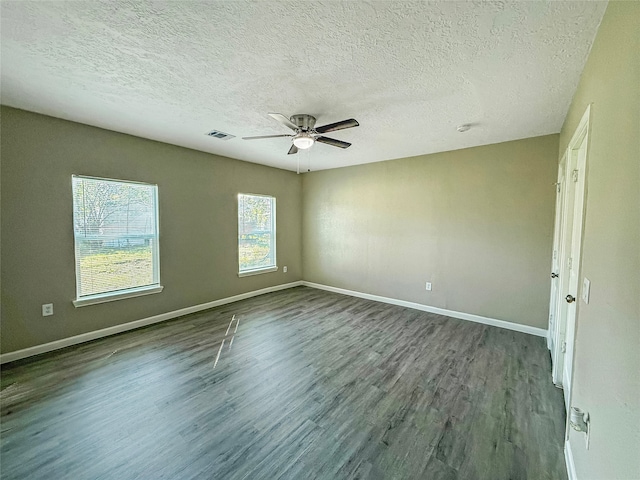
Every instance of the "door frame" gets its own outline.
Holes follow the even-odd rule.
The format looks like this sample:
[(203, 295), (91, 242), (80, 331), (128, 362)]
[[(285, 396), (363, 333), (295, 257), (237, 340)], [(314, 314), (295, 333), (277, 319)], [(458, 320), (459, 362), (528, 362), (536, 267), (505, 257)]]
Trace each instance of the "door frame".
[[(580, 289), (582, 248), (587, 188), (587, 160), (589, 147), (590, 113), (591, 105), (588, 105), (568, 145), (560, 163), (561, 169), (564, 161), (564, 181), (556, 205), (561, 204), (560, 212), (556, 211), (556, 224), (560, 230), (554, 234), (554, 251), (557, 247), (558, 261), (556, 265), (559, 269), (555, 294), (556, 298), (550, 300), (550, 325), (552, 338), (549, 343), (552, 347), (552, 375), (554, 383), (564, 389), (565, 406), (568, 412), (570, 405), (576, 330), (580, 299)], [(574, 303), (569, 303), (564, 299), (568, 294), (575, 298)]]

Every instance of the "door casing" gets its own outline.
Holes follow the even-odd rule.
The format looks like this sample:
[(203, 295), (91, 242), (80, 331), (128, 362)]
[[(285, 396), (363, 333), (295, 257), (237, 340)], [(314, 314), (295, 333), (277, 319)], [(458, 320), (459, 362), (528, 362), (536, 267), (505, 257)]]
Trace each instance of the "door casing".
[[(552, 376), (555, 384), (563, 388), (566, 409), (569, 410), (570, 405), (576, 330), (576, 322), (580, 301), (581, 257), (587, 188), (587, 163), (590, 117), (590, 104), (586, 110), (568, 145), (560, 165), (559, 180), (561, 187), (556, 204), (556, 230), (554, 234), (554, 254), (556, 258), (552, 262), (552, 268), (557, 268), (558, 277), (552, 281), (552, 297), (550, 303), (550, 345), (552, 349)], [(571, 303), (566, 302), (567, 295), (573, 296), (576, 300)]]

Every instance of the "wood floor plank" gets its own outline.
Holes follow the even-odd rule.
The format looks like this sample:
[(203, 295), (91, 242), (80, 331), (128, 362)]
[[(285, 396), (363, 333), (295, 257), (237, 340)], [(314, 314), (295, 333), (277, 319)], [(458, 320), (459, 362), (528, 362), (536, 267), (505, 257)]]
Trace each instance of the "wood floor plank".
[[(237, 302), (160, 324), (2, 366), (0, 401), (0, 473), (3, 479), (133, 479), (137, 478), (312, 479), (566, 479), (562, 450), (564, 415), (562, 393), (551, 384), (549, 355), (541, 338), (419, 311), (303, 287), (298, 287)], [(238, 319), (238, 329), (229, 327), (233, 314)]]

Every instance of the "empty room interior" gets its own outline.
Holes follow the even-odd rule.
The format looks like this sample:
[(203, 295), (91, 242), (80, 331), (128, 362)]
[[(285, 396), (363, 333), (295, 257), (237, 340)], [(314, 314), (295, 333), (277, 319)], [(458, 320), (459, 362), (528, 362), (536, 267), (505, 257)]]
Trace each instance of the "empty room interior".
[(640, 480), (640, 1), (429, 2), (425, 1), (204, 1), (1, 1), (0, 246), (0, 477), (8, 479), (567, 479)]

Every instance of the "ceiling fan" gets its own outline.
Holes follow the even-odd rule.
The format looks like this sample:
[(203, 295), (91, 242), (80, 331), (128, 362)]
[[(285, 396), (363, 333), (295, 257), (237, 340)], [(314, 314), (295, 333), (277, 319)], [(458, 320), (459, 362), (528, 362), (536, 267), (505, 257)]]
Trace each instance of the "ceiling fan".
[(297, 114), (288, 118), (281, 114), (274, 113), (267, 114), (295, 132), (295, 134), (271, 135), (247, 137), (243, 137), (244, 140), (248, 140), (283, 137), (291, 137), (293, 143), (287, 154), (296, 154), (299, 149), (309, 149), (316, 141), (318, 142), (345, 149), (352, 145), (350, 143), (323, 136), (322, 134), (343, 129), (359, 126), (359, 123), (354, 119), (350, 119), (321, 126), (316, 128), (315, 126), (316, 118), (307, 114)]

